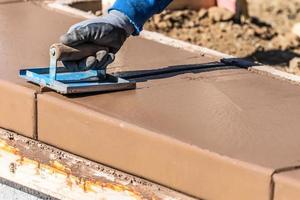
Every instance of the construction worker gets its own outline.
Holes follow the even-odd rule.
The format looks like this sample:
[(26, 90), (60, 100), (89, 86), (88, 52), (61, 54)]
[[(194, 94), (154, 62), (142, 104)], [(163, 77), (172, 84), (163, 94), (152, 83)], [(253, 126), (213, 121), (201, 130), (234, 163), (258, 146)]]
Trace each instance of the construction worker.
[(87, 44), (92, 43), (98, 45), (103, 49), (97, 52), (96, 52), (94, 56), (90, 56), (79, 61), (72, 61), (64, 62), (64, 65), (68, 68), (74, 71), (78, 71), (105, 67), (112, 62), (113, 62), (115, 55), (122, 46), (126, 39), (131, 35), (138, 35), (142, 30), (144, 23), (155, 14), (160, 12), (173, 0), (117, 0), (108, 11), (106, 15), (92, 19), (86, 20), (71, 26), (67, 33), (63, 35), (60, 39), (63, 44), (73, 47), (82, 44)]

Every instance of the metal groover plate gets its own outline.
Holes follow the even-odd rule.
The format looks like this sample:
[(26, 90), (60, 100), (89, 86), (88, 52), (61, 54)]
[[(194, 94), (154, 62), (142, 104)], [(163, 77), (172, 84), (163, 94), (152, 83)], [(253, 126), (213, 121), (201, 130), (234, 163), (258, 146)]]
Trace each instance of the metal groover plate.
[(107, 74), (105, 79), (99, 77), (99, 71), (95, 70), (91, 70), (83, 72), (68, 72), (65, 68), (61, 67), (57, 67), (55, 80), (51, 79), (49, 72), (49, 68), (38, 68), (24, 69), (20, 70), (19, 76), (31, 82), (39, 85), (42, 87), (46, 87), (51, 89), (59, 93), (64, 94), (84, 93), (97, 92), (101, 92), (116, 91), (134, 89), (136, 88), (136, 84), (137, 83)]

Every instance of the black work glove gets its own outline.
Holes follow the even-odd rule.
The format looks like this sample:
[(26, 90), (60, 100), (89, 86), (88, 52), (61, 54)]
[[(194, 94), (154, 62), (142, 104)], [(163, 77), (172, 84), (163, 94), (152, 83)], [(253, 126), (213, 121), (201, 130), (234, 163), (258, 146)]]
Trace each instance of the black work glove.
[(60, 39), (62, 43), (68, 46), (75, 47), (82, 44), (94, 44), (99, 45), (99, 51), (95, 52), (95, 55), (90, 56), (79, 60), (63, 61), (64, 66), (70, 71), (84, 71), (92, 69), (105, 69), (108, 65), (114, 61), (115, 55), (122, 46), (126, 39), (133, 33), (134, 29), (128, 18), (122, 13), (113, 9), (110, 13), (105, 16), (87, 20), (81, 22), (71, 26), (69, 30), (66, 34), (62, 35)]

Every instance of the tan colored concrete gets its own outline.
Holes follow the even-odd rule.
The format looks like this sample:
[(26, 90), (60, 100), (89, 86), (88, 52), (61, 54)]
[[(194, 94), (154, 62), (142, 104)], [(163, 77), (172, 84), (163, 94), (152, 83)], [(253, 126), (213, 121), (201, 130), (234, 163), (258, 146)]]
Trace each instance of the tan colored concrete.
[(288, 171), (290, 172), (285, 172), (278, 174), (277, 173), (274, 177), (275, 185), (274, 196), (274, 200), (299, 200), (300, 196), (300, 170), (298, 169), (299, 170)]
[(8, 129), (24, 135), (28, 137), (33, 137), (36, 131), (36, 126), (35, 128), (36, 123), (35, 94), (33, 90), (8, 82), (0, 80), (0, 127)]
[(23, 2), (23, 0), (0, 0), (0, 5), (8, 4), (19, 3)]
[[(137, 90), (69, 98), (53, 93), (38, 95), (38, 128), (40, 140), (85, 157), (155, 181), (196, 196), (208, 199), (240, 199), (269, 199), (269, 184), (272, 171), (278, 168), (298, 164), (299, 156), (298, 133), (299, 127), (297, 119), (300, 113), (299, 103), (300, 97), (300, 88), (285, 82), (276, 80), (239, 69), (231, 69), (197, 73), (189, 73), (148, 78), (148, 81), (139, 82)], [(29, 113), (33, 110), (28, 105), (32, 105), (27, 98), (31, 98), (36, 88), (25, 83), (16, 77), (20, 66), (47, 66), (49, 61), (48, 56), (48, 47), (72, 24), (78, 20), (37, 7), (30, 3), (19, 3), (0, 6), (0, 33), (5, 40), (0, 40), (0, 77), (16, 84), (21, 84), (12, 92), (23, 93), (25, 97), (24, 109), (19, 104), (21, 100), (15, 103), (15, 113)], [(135, 38), (128, 41), (118, 56), (110, 71), (140, 71), (180, 65), (199, 64), (217, 60), (217, 58), (205, 57), (142, 39)], [(5, 88), (14, 86), (4, 86), (2, 110), (9, 111), (9, 103), (14, 103), (8, 96), (15, 97)], [(23, 132), (30, 133), (29, 127), (25, 127)], [(17, 131), (22, 129), (17, 125), (12, 125)]]
[(202, 56), (198, 54), (192, 53), (175, 48), (155, 42), (137, 37), (133, 37), (128, 39), (125, 44), (117, 55), (117, 58), (113, 64), (109, 66), (109, 72), (128, 71), (133, 71), (152, 70), (164, 68), (169, 67), (175, 67), (179, 65), (189, 65), (213, 62), (219, 60), (220, 58), (215, 57), (207, 55), (206, 56)]
[[(158, 182), (196, 196), (211, 199), (268, 199), (270, 177), (272, 169), (256, 167), (248, 164), (238, 162), (207, 152), (195, 144), (209, 137), (209, 131), (205, 137), (206, 129), (201, 136), (201, 125), (207, 123), (206, 116), (201, 113), (210, 114), (208, 109), (214, 108), (214, 103), (220, 102), (218, 109), (222, 110), (223, 95), (207, 82), (212, 79), (238, 80), (250, 74), (245, 70), (225, 70), (195, 74), (187, 74), (165, 79), (161, 79), (138, 83), (138, 90), (96, 95), (70, 99), (54, 94), (48, 94), (39, 95), (39, 137), (43, 141), (75, 153)], [(172, 49), (170, 54), (164, 51), (165, 46), (158, 45), (148, 41), (139, 40), (135, 41), (128, 42), (112, 70), (117, 72), (123, 64), (125, 70), (136, 70), (150, 67), (144, 60), (149, 61), (152, 66), (166, 66), (165, 62), (182, 64), (187, 63), (201, 62), (201, 58), (192, 54)], [(143, 56), (136, 57), (132, 50), (137, 48), (137, 52), (144, 52)], [(231, 108), (231, 102), (225, 99), (224, 104)], [(206, 102), (214, 99), (213, 103), (206, 106)], [(209, 119), (213, 118), (218, 113), (213, 112)], [(240, 192), (233, 189), (238, 187)], [(232, 111), (226, 109), (224, 113)], [(177, 138), (183, 142), (177, 142)]]
[(299, 86), (252, 73), (242, 69), (240, 70), (231, 70), (215, 71), (196, 74), (186, 74), (164, 79), (158, 79), (140, 83), (137, 90), (88, 96), (75, 98), (65, 98), (53, 93), (52, 95), (67, 101), (76, 103), (100, 113), (110, 116), (147, 129), (223, 155), (271, 168), (279, 168), (298, 164), (299, 147), (297, 141), (299, 125), (297, 118), (300, 114), (300, 110), (297, 106), (300, 99), (300, 90)]
[(36, 122), (35, 118), (35, 94), (38, 87), (29, 84), (19, 78), (18, 75), (19, 69), (31, 66), (49, 66), (49, 59), (48, 50), (50, 45), (58, 39), (59, 35), (63, 33), (71, 24), (80, 20), (71, 18), (65, 19), (64, 15), (54, 13), (36, 6), (31, 3), (10, 3), (0, 4), (0, 79), (0, 126), (4, 128), (12, 130), (29, 137), (33, 137), (36, 131), (35, 126)]
[[(267, 200), (270, 178), (272, 170), (253, 166), (242, 162), (232, 160), (210, 152), (189, 144), (181, 142), (146, 129), (110, 117), (76, 104), (48, 95), (39, 95), (38, 99), (39, 107), (39, 138), (43, 141), (74, 153), (148, 179), (165, 185), (195, 196), (210, 199), (242, 199), (247, 200), (258, 199)], [(131, 94), (123, 94), (129, 97)], [(120, 99), (119, 103), (122, 103), (122, 99)]]
[[(66, 98), (53, 93), (44, 94), (39, 97), (39, 132), (41, 140), (97, 161), (102, 162), (172, 187), (190, 194), (209, 199), (268, 199), (271, 171), (286, 166), (296, 165), (299, 159), (298, 136), (299, 124), (296, 117), (300, 115), (300, 110), (297, 106), (300, 99), (300, 87), (286, 82), (259, 75), (240, 69), (199, 73), (194, 75), (190, 73), (168, 78), (162, 78), (139, 83), (137, 90), (73, 98)], [(211, 157), (209, 152), (215, 152), (217, 157)], [(167, 58), (168, 54), (164, 53), (160, 60)], [(192, 146), (196, 151), (190, 151)], [(69, 105), (70, 101), (76, 104)], [(53, 122), (48, 124), (45, 120)], [(94, 139), (90, 140), (92, 134)], [(241, 164), (245, 162), (250, 164)]]
[(49, 66), (49, 48), (51, 44), (58, 41), (59, 36), (67, 30), (69, 26), (76, 22), (80, 21), (80, 19), (72, 18), (37, 6), (32, 3), (29, 2), (25, 3), (19, 3), (0, 5), (0, 32), (1, 36), (0, 41), (0, 78), (23, 85), (27, 86), (30, 84), (24, 84), (24, 81), (18, 78), (18, 72), (20, 68)]
[[(294, 139), (298, 125), (292, 122), (300, 114), (300, 110), (288, 107), (300, 101), (299, 87), (283, 82), (251, 73), (245, 70), (236, 69), (192, 74), (191, 73), (139, 82), (137, 90), (72, 98), (68, 98), (52, 93), (41, 94), (38, 98), (38, 117), (39, 137), (42, 141), (94, 160), (158, 182), (193, 195), (209, 199), (268, 199), (271, 172), (279, 167), (296, 164), (298, 158), (297, 143)], [(126, 42), (125, 46), (118, 55), (117, 60), (110, 68), (111, 72), (122, 71), (137, 71), (155, 69), (177, 65), (183, 65), (204, 63), (216, 60), (169, 47), (142, 39), (135, 38)], [(281, 125), (291, 123), (293, 125), (285, 126)], [(285, 117), (287, 111), (289, 118)]]

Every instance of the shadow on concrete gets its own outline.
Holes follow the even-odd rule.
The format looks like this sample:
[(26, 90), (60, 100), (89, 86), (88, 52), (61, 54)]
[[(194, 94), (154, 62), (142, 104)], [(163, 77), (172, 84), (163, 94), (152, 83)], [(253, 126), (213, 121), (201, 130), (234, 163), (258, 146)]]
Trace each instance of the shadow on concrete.
[(289, 61), (296, 57), (300, 57), (300, 54), (298, 54), (294, 52), (291, 50), (271, 50), (267, 51), (261, 50), (258, 50), (243, 58), (244, 59), (253, 62), (258, 62), (262, 64), (269, 65), (284, 67), (288, 66), (289, 65)]
[(115, 75), (125, 79), (134, 81), (139, 82), (144, 82), (149, 80), (160, 79), (168, 78), (183, 74), (190, 73), (199, 73), (203, 72), (219, 70), (228, 69), (233, 69), (238, 67), (236, 66), (232, 66), (222, 62), (209, 62), (211, 63), (200, 64), (196, 64), (180, 65), (170, 66), (159, 68), (148, 70), (126, 71), (118, 72), (113, 75)]
[[(219, 70), (234, 69), (243, 68), (247, 69), (249, 67), (257, 65), (257, 64), (243, 60), (239, 58), (233, 58), (229, 59), (223, 59), (219, 62), (214, 62), (199, 64), (195, 64), (179, 65), (163, 67), (149, 70), (124, 71), (114, 73), (113, 75), (129, 80), (137, 82), (144, 82), (150, 80), (163, 79), (172, 77), (183, 74), (190, 73), (199, 73)], [(84, 97), (97, 94), (101, 94), (101, 92), (92, 92), (94, 93), (74, 94), (70, 94), (66, 96), (73, 98)], [(104, 93), (109, 93), (108, 91)]]

